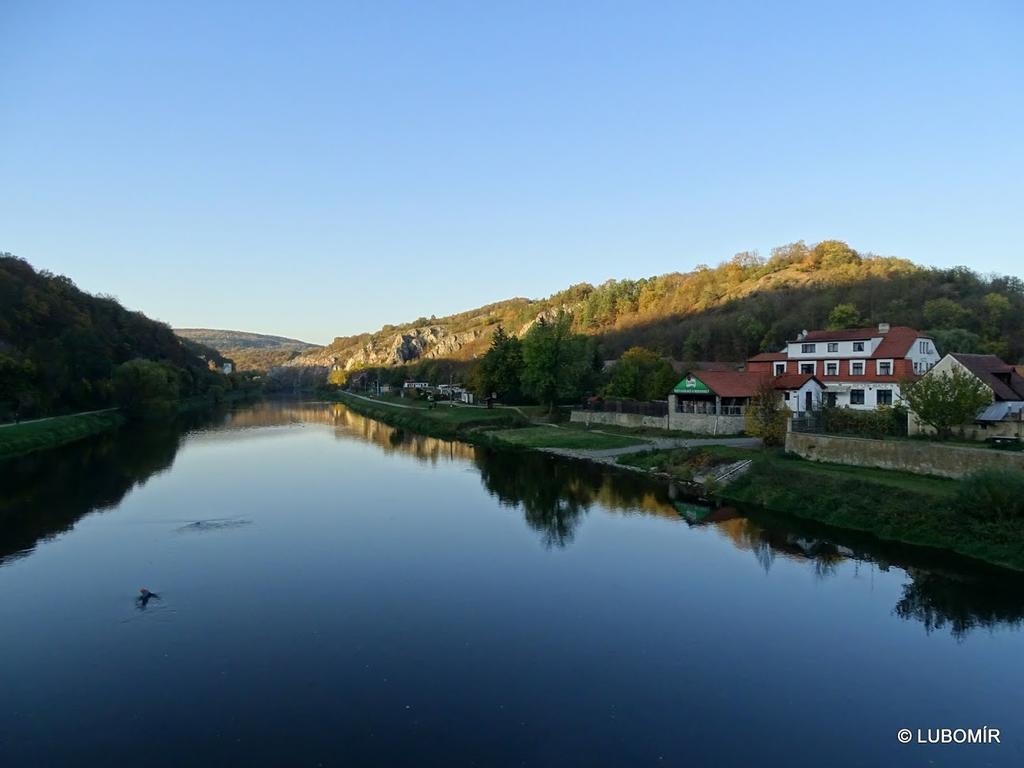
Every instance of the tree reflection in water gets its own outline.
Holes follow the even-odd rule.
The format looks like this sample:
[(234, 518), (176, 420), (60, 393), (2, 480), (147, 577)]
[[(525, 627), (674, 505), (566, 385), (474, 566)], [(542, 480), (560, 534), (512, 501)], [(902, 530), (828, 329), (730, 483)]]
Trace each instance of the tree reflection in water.
[[(362, 440), (389, 454), (402, 453), (427, 463), (466, 463), (476, 467), (485, 488), (503, 505), (521, 509), (525, 523), (539, 534), (543, 545), (552, 549), (570, 546), (588, 511), (595, 506), (624, 515), (660, 516), (683, 523), (672, 488), (639, 475), (537, 453), (497, 451), (410, 433), (358, 415), (338, 404), (271, 401), (216, 414), (201, 415), (169, 425), (125, 429), (59, 449), (0, 464), (0, 565), (31, 553), (38, 541), (68, 531), (84, 514), (117, 506), (128, 491), (171, 467), (184, 435), (197, 426), (215, 427), (203, 435), (229, 437), (230, 431), (316, 423), (330, 426), (338, 440)], [(920, 622), (928, 632), (945, 629), (961, 640), (976, 629), (1019, 627), (1024, 620), (1023, 579), (996, 569), (980, 569), (960, 559), (882, 543), (857, 534), (825, 528), (794, 519), (722, 509), (706, 516), (700, 524), (709, 526), (738, 549), (750, 551), (767, 574), (780, 558), (809, 565), (818, 579), (830, 578), (846, 560), (887, 570), (894, 565), (905, 570), (909, 579), (893, 612), (902, 619)]]
[(0, 565), (31, 553), (38, 542), (70, 530), (80, 518), (91, 512), (116, 507), (132, 488), (143, 484), (151, 477), (172, 467), (184, 430), (194, 425), (194, 420), (172, 425), (150, 425), (144, 429), (126, 428), (60, 448), (0, 463), (0, 488)]

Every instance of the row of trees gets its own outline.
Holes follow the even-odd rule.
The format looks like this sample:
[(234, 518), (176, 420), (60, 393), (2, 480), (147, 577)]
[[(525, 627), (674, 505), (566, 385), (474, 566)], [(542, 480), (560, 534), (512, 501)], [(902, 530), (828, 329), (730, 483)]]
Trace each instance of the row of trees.
[(559, 312), (553, 319), (541, 318), (520, 339), (509, 334), (499, 325), (493, 334), (490, 348), (470, 372), (470, 387), (482, 396), (493, 395), (504, 401), (515, 402), (527, 397), (552, 409), (559, 401), (578, 400), (585, 392), (592, 391), (599, 381), (603, 364), (595, 342), (592, 338), (572, 331), (572, 318), (567, 312)]

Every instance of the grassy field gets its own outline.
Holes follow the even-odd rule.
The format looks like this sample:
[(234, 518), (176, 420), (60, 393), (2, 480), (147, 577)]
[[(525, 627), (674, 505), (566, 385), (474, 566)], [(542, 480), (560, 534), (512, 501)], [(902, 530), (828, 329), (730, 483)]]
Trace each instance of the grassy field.
[(547, 426), (543, 425), (491, 432), (490, 436), (496, 440), (511, 445), (528, 448), (553, 448), (598, 450), (620, 448), (642, 444), (646, 441), (626, 436), (596, 433), (597, 432)]
[(114, 410), (96, 413), (75, 414), (19, 424), (0, 427), (0, 458), (7, 458), (63, 445), (116, 427), (123, 423), (123, 417)]
[(441, 405), (431, 408), (426, 404), (410, 408), (398, 407), (410, 403), (401, 399), (369, 400), (339, 391), (337, 398), (356, 412), (369, 417), (378, 419), (390, 425), (408, 429), (437, 437), (470, 440), (477, 434), (476, 442), (482, 442), (478, 433), (486, 429), (497, 429), (523, 426), (528, 422), (520, 413), (507, 409), (491, 409)]

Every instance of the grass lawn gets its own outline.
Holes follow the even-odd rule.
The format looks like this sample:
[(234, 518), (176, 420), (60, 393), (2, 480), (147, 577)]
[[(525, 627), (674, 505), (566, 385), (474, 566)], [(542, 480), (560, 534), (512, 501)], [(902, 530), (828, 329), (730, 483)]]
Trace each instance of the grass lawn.
[(546, 426), (534, 426), (521, 428), (488, 432), (489, 436), (501, 442), (521, 447), (536, 448), (553, 448), (598, 450), (620, 448), (643, 444), (645, 441), (627, 436), (596, 433), (592, 431), (587, 431)]
[(507, 409), (491, 409), (437, 404), (432, 408), (425, 402), (422, 407), (402, 408), (396, 406), (407, 404), (411, 401), (402, 402), (364, 399), (339, 391), (338, 399), (356, 412), (385, 422), (393, 426), (405, 428), (437, 437), (467, 439), (470, 434), (480, 430), (524, 425), (525, 420), (521, 414)]
[(51, 448), (78, 440), (119, 426), (123, 422), (123, 418), (116, 410), (98, 413), (75, 414), (8, 426), (0, 427), (0, 458), (11, 457)]
[[(710, 437), (708, 435), (676, 430), (672, 430), (650, 427), (629, 427), (595, 423), (588, 426), (590, 429), (614, 434), (632, 436), (654, 438), (669, 438), (698, 439)], [(567, 422), (563, 426), (573, 429), (586, 430), (588, 425), (579, 422)]]
[(696, 469), (726, 460), (753, 459), (751, 470), (717, 492), (722, 501), (751, 506), (873, 535), (880, 539), (947, 550), (1017, 570), (1024, 570), (1024, 519), (983, 519), (961, 508), (962, 498), (957, 497), (963, 481), (878, 469), (812, 462), (773, 450), (763, 451), (720, 446), (707, 446), (697, 448), (647, 452), (620, 457), (621, 463), (670, 474), (682, 480), (689, 480)]

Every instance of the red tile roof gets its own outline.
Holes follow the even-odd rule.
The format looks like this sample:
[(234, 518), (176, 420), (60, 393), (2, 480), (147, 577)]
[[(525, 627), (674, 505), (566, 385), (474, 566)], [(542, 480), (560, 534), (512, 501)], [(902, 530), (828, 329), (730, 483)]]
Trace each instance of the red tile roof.
[(781, 361), (788, 360), (788, 353), (783, 351), (784, 352), (764, 352), (749, 358), (748, 362), (773, 361)]
[[(809, 331), (803, 339), (795, 340), (790, 343), (865, 340), (876, 338), (883, 339), (871, 357), (873, 359), (903, 358), (908, 354), (918, 338), (931, 339), (930, 335), (924, 334), (913, 328), (902, 326), (892, 326), (888, 331), (882, 332), (876, 327), (829, 331), (823, 330)], [(760, 356), (753, 359), (784, 359), (782, 358), (764, 358)]]
[(769, 378), (766, 374), (742, 371), (713, 371), (700, 370), (691, 372), (693, 376), (703, 383), (715, 394), (721, 397), (751, 397), (755, 395), (763, 382)]
[(952, 357), (962, 364), (991, 389), (998, 400), (1008, 400), (1013, 401), (1024, 400), (1024, 378), (1019, 375), (1014, 367), (1006, 363), (994, 355), (952, 353)]
[(905, 357), (911, 351), (914, 344), (920, 337), (928, 339), (932, 337), (922, 334), (914, 328), (897, 326), (890, 329), (888, 333), (882, 335), (883, 339), (871, 357), (876, 358), (900, 358)]
[(813, 380), (817, 382), (820, 386), (824, 387), (823, 383), (815, 376), (811, 374), (789, 373), (774, 377), (771, 381), (773, 388), (779, 390), (795, 390), (805, 385), (808, 381)]
[(797, 390), (813, 378), (820, 386), (824, 387), (820, 379), (810, 374), (789, 373), (774, 377), (764, 372), (734, 371), (696, 370), (689, 373), (702, 382), (716, 395), (723, 397), (753, 397), (766, 382), (775, 390)]

